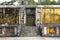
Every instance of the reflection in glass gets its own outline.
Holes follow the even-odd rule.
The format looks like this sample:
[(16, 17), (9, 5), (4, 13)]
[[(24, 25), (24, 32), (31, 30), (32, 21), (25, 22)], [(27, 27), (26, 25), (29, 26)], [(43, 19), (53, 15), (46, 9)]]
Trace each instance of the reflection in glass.
[(51, 8), (44, 8), (42, 13), (42, 17), (43, 21), (42, 19), (43, 24), (59, 24), (60, 22), (60, 9), (56, 8), (54, 8), (52, 9), (53, 13), (51, 13)]
[[(3, 11), (0, 13), (0, 24), (18, 24), (18, 9), (14, 9), (14, 8), (5, 8), (5, 9), (2, 9)], [(0, 9), (1, 10), (1, 9)], [(5, 12), (4, 12), (5, 11)]]

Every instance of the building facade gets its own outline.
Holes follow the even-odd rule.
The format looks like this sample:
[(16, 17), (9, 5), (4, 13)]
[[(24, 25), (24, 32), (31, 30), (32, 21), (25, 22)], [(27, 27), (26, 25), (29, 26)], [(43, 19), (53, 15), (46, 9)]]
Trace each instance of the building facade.
[(17, 6), (13, 5), (1, 5), (0, 8), (0, 36), (16, 36), (20, 34), (21, 27), (24, 25), (24, 27), (27, 26), (34, 26), (39, 27), (43, 30), (39, 30), (42, 32), (42, 36), (43, 35), (47, 36), (45, 35), (50, 36), (60, 36), (60, 5), (21, 5)]

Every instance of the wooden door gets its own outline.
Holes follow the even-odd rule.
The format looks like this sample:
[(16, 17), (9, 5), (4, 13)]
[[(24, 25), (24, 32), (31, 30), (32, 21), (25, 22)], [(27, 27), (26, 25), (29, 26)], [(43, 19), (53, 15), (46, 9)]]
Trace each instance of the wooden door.
[(26, 22), (27, 26), (34, 26), (35, 24), (35, 16), (33, 15), (27, 15), (27, 21), (26, 19), (27, 23)]

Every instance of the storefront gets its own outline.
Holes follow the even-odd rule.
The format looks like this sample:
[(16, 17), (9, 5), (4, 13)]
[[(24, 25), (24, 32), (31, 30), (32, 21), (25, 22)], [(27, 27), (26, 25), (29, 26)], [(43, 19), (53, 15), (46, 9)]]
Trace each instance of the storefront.
[[(23, 24), (28, 25), (26, 24), (30, 25), (29, 24), (33, 25), (37, 25), (35, 26), (42, 24), (58, 24), (60, 22), (55, 20), (57, 20), (57, 17), (59, 20), (59, 17), (57, 15), (57, 14), (60, 15), (59, 13), (60, 9), (58, 6), (60, 5), (56, 6), (58, 5), (53, 6), (55, 5), (47, 5), (49, 6), (45, 5), (39, 5), (41, 6), (37, 5), (39, 6), (35, 5), (37, 6), (32, 5), (34, 6), (30, 5), (32, 6), (29, 5), (28, 6), (24, 6), (20, 8), (20, 20), (21, 24)], [(22, 10), (21, 11), (21, 9), (22, 9)], [(31, 24), (31, 22), (32, 22), (32, 23)]]
[[(2, 5), (4, 6), (0, 6), (0, 36), (4, 35), (5, 36), (18, 35), (20, 31), (20, 27), (23, 27), (20, 25), (31, 26), (37, 26), (35, 27), (40, 26), (38, 27), (42, 28), (42, 32), (43, 30), (42, 34), (45, 35), (52, 35), (50, 34), (56, 35), (60, 34), (60, 5), (26, 5), (28, 6), (24, 5), (17, 6), (11, 5), (4, 5), (6, 6)], [(53, 31), (53, 32), (52, 33), (52, 31)]]

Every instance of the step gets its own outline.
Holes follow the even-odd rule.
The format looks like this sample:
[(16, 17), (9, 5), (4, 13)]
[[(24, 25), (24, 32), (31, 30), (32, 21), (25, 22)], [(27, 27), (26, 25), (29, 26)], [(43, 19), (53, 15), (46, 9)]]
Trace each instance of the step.
[(21, 31), (20, 36), (27, 37), (33, 37), (38, 36), (38, 27), (32, 26), (25, 26), (21, 28)]

